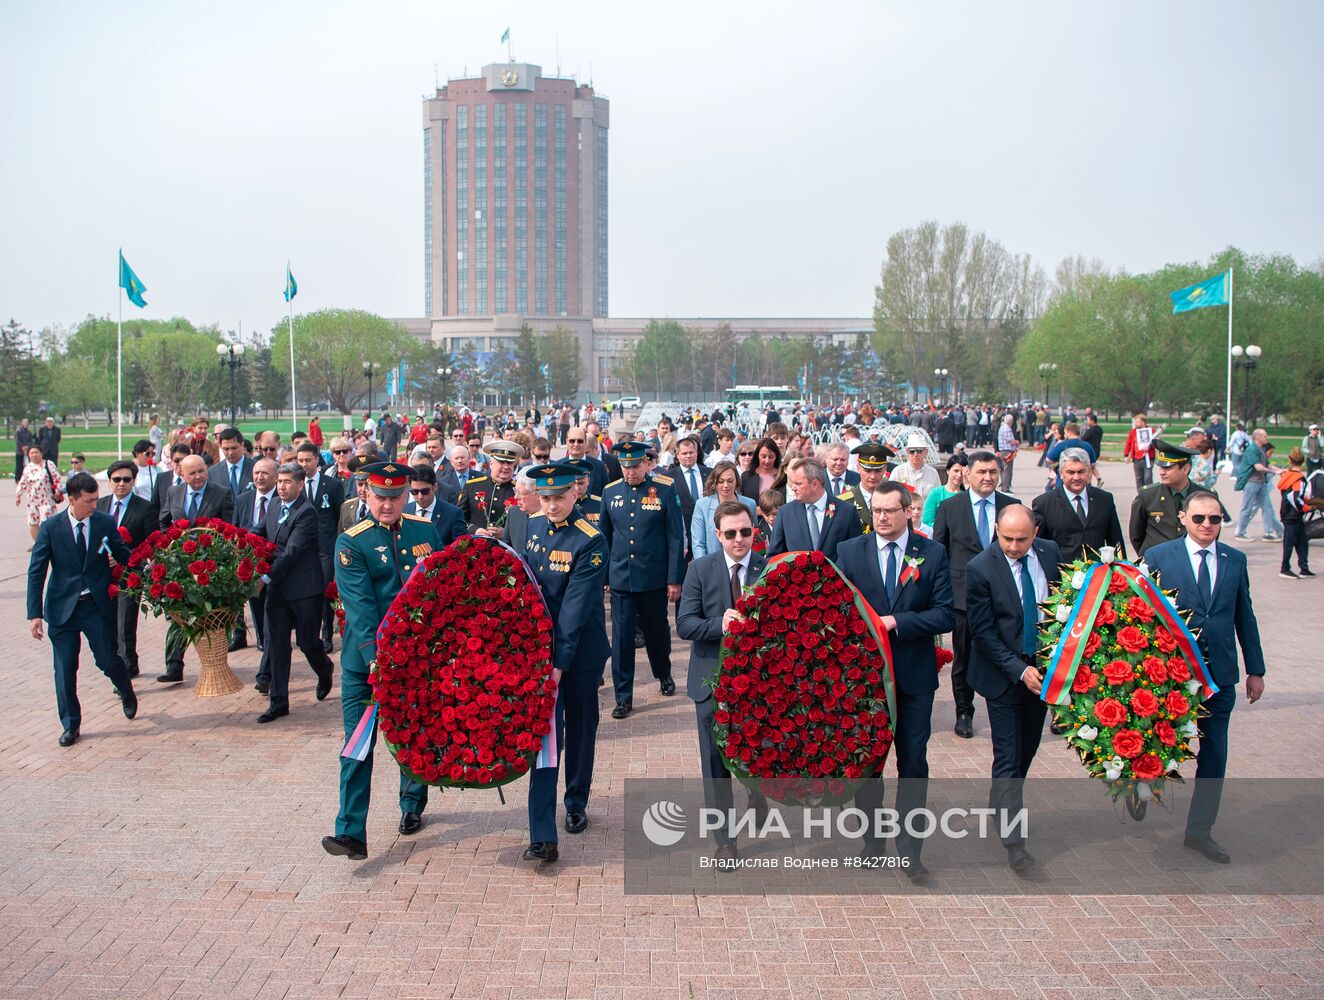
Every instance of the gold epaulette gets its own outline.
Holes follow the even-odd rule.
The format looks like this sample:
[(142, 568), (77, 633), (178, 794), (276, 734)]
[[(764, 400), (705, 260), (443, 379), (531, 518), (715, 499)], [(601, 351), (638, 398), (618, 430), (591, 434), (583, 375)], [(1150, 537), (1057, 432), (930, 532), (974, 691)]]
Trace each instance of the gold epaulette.
[(466, 486), (479, 483), (485, 482), (489, 479), (486, 475), (471, 478), (466, 482)]
[(528, 515), (529, 519), (531, 520), (535, 518), (543, 517), (547, 516), (543, 512), (539, 511)]
[(604, 490), (624, 481), (623, 479), (618, 479), (606, 484)]
[(596, 537), (601, 533), (593, 525), (584, 518), (576, 519), (575, 525), (585, 534), (591, 538)]
[(431, 524), (431, 519), (414, 513), (402, 513), (402, 518), (411, 520), (422, 523)]
[(601, 495), (590, 495), (588, 499), (594, 500), (601, 501)]
[(671, 477), (658, 473), (653, 473), (651, 478), (656, 482), (665, 485), (673, 485), (674, 481)]
[(852, 492), (848, 490), (848, 491), (842, 494), (838, 495), (837, 499), (844, 501), (853, 502), (853, 496)]
[(370, 519), (363, 519), (344, 531), (343, 534), (349, 537), (355, 537), (365, 531), (374, 526), (375, 522)]

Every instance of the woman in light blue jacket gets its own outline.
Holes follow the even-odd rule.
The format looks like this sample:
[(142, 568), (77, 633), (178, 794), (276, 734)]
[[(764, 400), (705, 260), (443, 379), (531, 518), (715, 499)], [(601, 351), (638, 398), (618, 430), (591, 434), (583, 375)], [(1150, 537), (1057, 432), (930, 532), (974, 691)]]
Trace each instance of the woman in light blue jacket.
[(757, 519), (757, 507), (754, 501), (738, 494), (739, 473), (734, 462), (723, 461), (714, 466), (704, 483), (705, 496), (696, 500), (690, 531), (693, 558), (720, 551), (721, 547), (713, 520), (713, 514), (718, 504), (724, 501), (737, 500), (749, 510), (752, 518)]

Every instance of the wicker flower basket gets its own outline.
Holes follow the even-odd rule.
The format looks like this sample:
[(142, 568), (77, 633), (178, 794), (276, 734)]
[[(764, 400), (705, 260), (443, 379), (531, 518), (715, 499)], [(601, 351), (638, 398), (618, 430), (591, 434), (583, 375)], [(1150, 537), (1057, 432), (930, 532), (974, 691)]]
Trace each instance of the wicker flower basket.
[(236, 693), (242, 689), (243, 684), (228, 666), (228, 645), (235, 618), (234, 612), (220, 608), (188, 624), (175, 615), (171, 615), (178, 625), (189, 628), (195, 635), (193, 642), (200, 660), (199, 678), (193, 690), (197, 697), (216, 697)]

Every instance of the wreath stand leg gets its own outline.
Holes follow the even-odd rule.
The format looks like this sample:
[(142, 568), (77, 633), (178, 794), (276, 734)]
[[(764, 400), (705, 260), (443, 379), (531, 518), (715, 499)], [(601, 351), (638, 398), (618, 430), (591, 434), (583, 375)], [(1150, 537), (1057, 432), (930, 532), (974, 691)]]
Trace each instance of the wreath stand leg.
[(1147, 810), (1147, 801), (1141, 799), (1137, 789), (1133, 786), (1125, 800), (1127, 810), (1132, 819), (1138, 822), (1144, 820)]
[(223, 610), (208, 613), (195, 626), (201, 629), (192, 642), (199, 656), (200, 666), (199, 677), (194, 689), (195, 695), (199, 697), (217, 697), (233, 694), (243, 689), (243, 684), (228, 665), (228, 644), (234, 621), (234, 614)]

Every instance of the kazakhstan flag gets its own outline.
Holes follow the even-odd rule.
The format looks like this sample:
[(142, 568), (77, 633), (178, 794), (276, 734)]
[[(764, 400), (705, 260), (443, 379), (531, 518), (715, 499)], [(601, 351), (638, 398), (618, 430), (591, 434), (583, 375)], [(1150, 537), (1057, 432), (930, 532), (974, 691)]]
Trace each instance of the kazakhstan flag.
[(1229, 272), (1224, 272), (1207, 280), (1170, 293), (1173, 304), (1173, 314), (1196, 309), (1229, 304), (1228, 294)]
[(127, 263), (121, 249), (119, 253), (119, 285), (127, 294), (130, 301), (138, 307), (145, 307), (146, 303), (143, 294), (146, 290), (145, 286)]
[(284, 295), (285, 301), (290, 302), (297, 294), (297, 284), (294, 278), (287, 261), (287, 274)]

